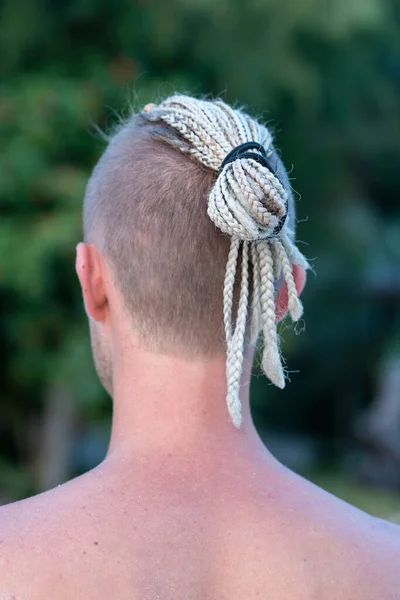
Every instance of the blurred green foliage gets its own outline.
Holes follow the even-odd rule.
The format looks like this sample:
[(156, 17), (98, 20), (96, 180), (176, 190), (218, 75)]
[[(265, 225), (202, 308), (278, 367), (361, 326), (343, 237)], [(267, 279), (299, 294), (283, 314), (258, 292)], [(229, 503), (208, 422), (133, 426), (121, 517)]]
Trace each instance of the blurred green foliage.
[(253, 404), (256, 421), (340, 440), (350, 438), (355, 414), (373, 398), (382, 357), (398, 350), (400, 322), (399, 309), (400, 216), (399, 207), (400, 122), (399, 117), (400, 67), (400, 7), (396, 0), (223, 0), (70, 0), (4, 0), (0, 5), (0, 136), (0, 325), (1, 345), (0, 390), (1, 395), (0, 450), (3, 459), (1, 484), (17, 497), (29, 484), (49, 387), (57, 381), (69, 387), (80, 423), (109, 416), (111, 409), (94, 375), (82, 301), (74, 270), (74, 247), (81, 237), (81, 204), (87, 179), (104, 146), (95, 126), (107, 129), (129, 103), (137, 107), (177, 90), (198, 94), (222, 95), (228, 102), (237, 102), (271, 124), (298, 193), (298, 237), (309, 245), (301, 248), (314, 264), (318, 277), (310, 277), (304, 298), (307, 329), (299, 336), (283, 327), (284, 349), (293, 384), (279, 393), (258, 376), (254, 381)]

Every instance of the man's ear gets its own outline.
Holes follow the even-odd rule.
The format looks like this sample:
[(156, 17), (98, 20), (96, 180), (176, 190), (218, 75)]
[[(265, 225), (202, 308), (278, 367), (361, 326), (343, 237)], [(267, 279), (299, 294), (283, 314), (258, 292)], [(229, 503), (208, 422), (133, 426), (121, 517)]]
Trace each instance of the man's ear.
[[(278, 292), (276, 299), (276, 322), (280, 321), (287, 313), (288, 309), (288, 294), (287, 285), (285, 280)], [(298, 296), (302, 293), (306, 282), (306, 274), (305, 270), (301, 267), (294, 264), (292, 270)]]
[(102, 321), (105, 319), (107, 304), (106, 288), (103, 273), (101, 258), (95, 246), (81, 242), (77, 245), (76, 252), (76, 271), (81, 285), (85, 309), (88, 316), (96, 321)]

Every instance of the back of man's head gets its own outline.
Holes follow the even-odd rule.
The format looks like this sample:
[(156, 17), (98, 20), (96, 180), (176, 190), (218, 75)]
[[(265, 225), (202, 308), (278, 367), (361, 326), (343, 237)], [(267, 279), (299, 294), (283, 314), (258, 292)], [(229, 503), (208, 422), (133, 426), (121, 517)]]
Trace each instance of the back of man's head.
[(273, 146), (270, 131), (241, 111), (233, 109), (221, 101), (207, 101), (175, 94), (149, 110), (134, 115), (118, 129), (94, 170), (88, 186), (84, 207), (84, 240), (97, 244), (108, 260), (131, 322), (144, 345), (152, 351), (188, 357), (210, 357), (225, 351), (227, 355), (227, 401), (232, 420), (239, 427), (241, 419), (239, 389), (244, 348), (251, 328), (251, 339), (255, 340), (260, 330), (264, 333), (263, 368), (270, 379), (280, 387), (284, 386), (275, 316), (275, 295), (280, 281), (287, 284), (289, 310), (294, 320), (299, 319), (302, 310), (292, 273), (292, 264), (307, 268), (307, 263), (294, 244), (294, 203), (285, 169)]

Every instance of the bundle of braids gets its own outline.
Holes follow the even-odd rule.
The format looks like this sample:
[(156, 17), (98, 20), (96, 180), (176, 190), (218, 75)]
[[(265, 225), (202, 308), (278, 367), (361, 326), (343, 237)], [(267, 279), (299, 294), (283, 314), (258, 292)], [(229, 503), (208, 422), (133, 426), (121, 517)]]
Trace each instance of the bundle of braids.
[[(220, 230), (232, 238), (227, 262), (223, 298), (224, 321), (227, 350), (226, 374), (227, 378), (227, 407), (233, 423), (239, 429), (241, 422), (241, 405), (239, 393), (248, 313), (251, 309), (251, 341), (255, 342), (262, 329), (264, 344), (262, 366), (267, 377), (279, 388), (285, 387), (285, 378), (280, 355), (279, 338), (276, 325), (275, 282), (282, 276), (286, 282), (288, 294), (288, 309), (293, 321), (299, 321), (303, 311), (297, 292), (291, 265), (298, 265), (306, 269), (309, 265), (294, 243), (294, 234), (288, 223), (288, 192), (277, 177), (269, 158), (272, 153), (272, 136), (268, 129), (241, 111), (233, 109), (222, 101), (205, 101), (177, 93), (158, 105), (153, 105), (146, 116), (151, 121), (163, 121), (179, 134), (170, 143), (179, 150), (216, 172), (218, 176), (208, 198), (208, 216)], [(235, 281), (237, 276), (240, 247), (241, 251), (241, 272), (240, 291), (235, 323), (233, 323), (233, 302)], [(252, 291), (249, 290), (249, 262), (252, 266)]]

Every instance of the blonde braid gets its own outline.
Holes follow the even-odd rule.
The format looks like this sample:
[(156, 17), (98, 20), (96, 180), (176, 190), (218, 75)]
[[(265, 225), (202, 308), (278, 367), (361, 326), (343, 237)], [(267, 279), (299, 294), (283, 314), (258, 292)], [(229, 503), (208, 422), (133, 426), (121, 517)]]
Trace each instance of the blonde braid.
[[(292, 270), (294, 263), (306, 269), (309, 265), (294, 243), (294, 235), (288, 224), (289, 196), (282, 183), (271, 169), (267, 157), (272, 154), (272, 135), (268, 129), (239, 110), (235, 110), (220, 100), (213, 102), (175, 94), (145, 113), (147, 120), (164, 122), (179, 135), (167, 140), (171, 145), (219, 174), (209, 194), (207, 212), (210, 218), (221, 231), (232, 238), (225, 274), (223, 303), (224, 323), (227, 348), (227, 407), (235, 427), (241, 426), (240, 384), (249, 305), (249, 277), (248, 264), (251, 260), (253, 281), (251, 304), (251, 341), (256, 342), (261, 327), (264, 335), (263, 369), (271, 381), (280, 388), (284, 388), (285, 380), (280, 354), (279, 339), (276, 324), (275, 283), (282, 274), (287, 286), (289, 311), (294, 322), (302, 316), (302, 305), (298, 297)], [(233, 326), (233, 299), (240, 247), (242, 252), (240, 293), (235, 325)], [(256, 149), (258, 154), (242, 152), (226, 160), (226, 156), (243, 144)]]
[(241, 405), (239, 395), (243, 361), (243, 352), (248, 310), (248, 247), (249, 243), (245, 241), (242, 246), (242, 272), (240, 293), (235, 331), (230, 339), (227, 343), (227, 365), (226, 369), (227, 377), (227, 406), (234, 425), (240, 428), (241, 420)]
[(257, 251), (256, 243), (251, 244), (251, 254), (253, 273), (253, 283), (252, 306), (251, 329), (250, 337), (251, 343), (256, 343), (261, 327), (261, 304), (260, 295), (261, 291), (260, 280), (260, 267), (259, 254)]
[(282, 389), (285, 385), (284, 375), (280, 357), (278, 333), (276, 326), (275, 295), (273, 271), (273, 256), (269, 241), (257, 243), (257, 248), (259, 253), (260, 267), (261, 301), (262, 319), (262, 323), (264, 338), (264, 349), (262, 363), (264, 371), (269, 379), (278, 387)]
[(236, 273), (236, 269), (240, 242), (240, 238), (233, 238), (232, 240), (226, 268), (226, 274), (224, 284), (224, 293), (223, 297), (224, 309), (224, 320), (226, 339), (227, 343), (231, 342), (232, 334), (232, 318), (233, 296)]
[(281, 275), (282, 271), (282, 266), (280, 262), (278, 253), (277, 252), (277, 248), (275, 244), (272, 244), (271, 248), (273, 255), (273, 271), (274, 281), (277, 281)]

